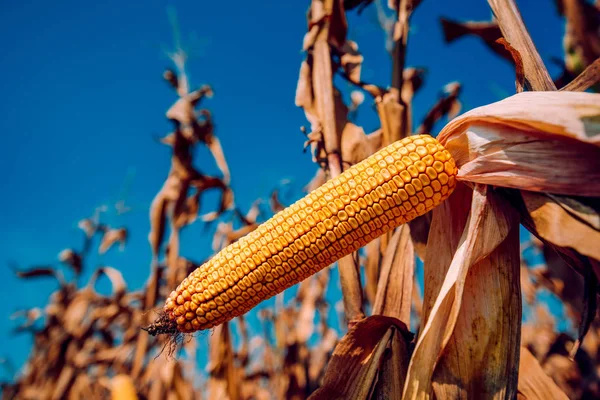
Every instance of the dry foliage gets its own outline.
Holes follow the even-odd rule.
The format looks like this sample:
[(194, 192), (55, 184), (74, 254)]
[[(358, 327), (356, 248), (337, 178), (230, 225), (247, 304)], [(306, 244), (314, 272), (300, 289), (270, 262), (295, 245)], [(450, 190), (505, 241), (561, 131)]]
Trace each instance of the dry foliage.
[[(192, 91), (185, 72), (185, 54), (179, 49), (171, 55), (177, 70), (163, 74), (179, 97), (167, 113), (175, 129), (160, 141), (172, 149), (171, 167), (150, 209), (150, 245), (155, 259), (145, 288), (129, 291), (118, 269), (100, 266), (82, 288), (65, 278), (61, 269), (50, 265), (14, 270), (21, 279), (54, 278), (59, 286), (45, 307), (22, 310), (13, 315), (21, 321), (14, 331), (33, 335), (34, 344), (25, 370), (3, 387), (3, 398), (52, 398), (177, 399), (208, 398), (231, 399), (391, 399), (517, 398), (528, 399), (600, 398), (600, 321), (595, 318), (600, 270), (600, 95), (594, 94), (600, 78), (600, 5), (581, 0), (557, 0), (558, 11), (566, 20), (564, 74), (552, 81), (512, 0), (488, 0), (496, 18), (487, 22), (440, 21), (448, 43), (466, 35), (477, 35), (496, 54), (515, 65), (516, 95), (461, 115), (460, 82), (450, 82), (417, 128), (413, 127), (412, 99), (424, 81), (423, 69), (405, 67), (410, 17), (420, 0), (388, 1), (394, 17), (387, 17), (380, 0), (376, 2), (380, 24), (388, 36), (393, 70), (388, 89), (361, 80), (362, 56), (357, 43), (348, 39), (347, 11), (369, 7), (370, 0), (311, 0), (303, 46), (307, 56), (300, 66), (295, 103), (304, 110), (310, 128), (305, 145), (319, 169), (306, 189), (311, 190), (385, 146), (411, 134), (432, 132), (444, 116), (451, 120), (437, 136), (459, 165), (459, 184), (452, 197), (431, 212), (371, 242), (360, 252), (338, 261), (339, 282), (333, 282), (330, 267), (302, 282), (293, 296), (278, 294), (273, 305), (260, 309), (258, 330), (241, 317), (214, 329), (210, 337), (209, 363), (203, 373), (196, 364), (197, 338), (182, 338), (180, 357), (155, 356), (178, 340), (178, 335), (153, 337), (140, 330), (156, 317), (151, 311), (199, 264), (180, 257), (179, 238), (182, 229), (196, 221), (218, 221), (212, 244), (215, 252), (256, 229), (265, 211), (258, 200), (245, 213), (235, 204), (227, 163), (208, 110), (196, 108), (212, 92), (208, 85)], [(64, 249), (58, 259), (78, 277), (94, 242), (102, 254), (116, 244), (125, 245), (128, 229), (103, 226), (98, 213), (78, 224), (84, 233), (82, 250)], [(558, 331), (556, 318), (545, 309), (541, 298), (550, 294), (559, 298), (578, 335)], [(366, 96), (371, 96), (382, 127), (368, 134), (353, 121)], [(207, 145), (222, 176), (205, 176), (193, 165), (193, 147)], [(202, 194), (211, 188), (220, 191), (220, 201), (213, 212), (200, 216)], [(356, 87), (347, 106), (333, 80), (336, 74)], [(101, 275), (111, 280), (112, 292), (105, 296), (94, 288)], [(277, 189), (269, 197), (270, 214), (284, 209)], [(417, 256), (424, 262), (424, 286), (415, 283)], [(519, 223), (533, 234), (521, 249)], [(343, 299), (331, 305), (329, 293), (339, 285)], [(542, 262), (531, 263), (528, 251), (542, 256)], [(340, 327), (330, 323), (337, 315)]]

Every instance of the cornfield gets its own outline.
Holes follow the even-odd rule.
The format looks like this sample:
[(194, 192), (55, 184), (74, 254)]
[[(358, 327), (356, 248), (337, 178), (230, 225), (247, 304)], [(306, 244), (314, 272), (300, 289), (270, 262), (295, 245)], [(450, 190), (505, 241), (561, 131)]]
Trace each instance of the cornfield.
[[(426, 79), (425, 69), (405, 66), (413, 15), (422, 0), (310, 0), (306, 17), (306, 35), (297, 40), (303, 51), (295, 93), (280, 101), (294, 102), (306, 116), (305, 146), (280, 151), (309, 151), (316, 173), (295, 202), (284, 195), (285, 183), (272, 183), (277, 188), (251, 204), (238, 203), (226, 154), (214, 127), (218, 120), (205, 105), (214, 93), (208, 84), (195, 89), (188, 74), (188, 55), (180, 45), (168, 54), (172, 65), (162, 75), (176, 99), (165, 113), (174, 130), (158, 139), (170, 158), (170, 166), (150, 206), (148, 239), (152, 260), (144, 287), (131, 290), (117, 266), (100, 266), (82, 283), (90, 254), (126, 249), (130, 228), (106, 223), (101, 209), (79, 221), (84, 243), (60, 252), (57, 265), (12, 268), (21, 280), (55, 279), (57, 288), (43, 305), (15, 310), (15, 332), (33, 338), (27, 363), (1, 386), (4, 399), (315, 399), (455, 399), (459, 398), (600, 399), (600, 321), (597, 317), (597, 297), (600, 292), (600, 42), (600, 1), (555, 0), (556, 10), (565, 20), (563, 73), (553, 80), (529, 35), (514, 0), (487, 0), (494, 17), (489, 21), (439, 20), (448, 46), (459, 46), (462, 37), (474, 37), (515, 70), (515, 92), (502, 100), (461, 113), (461, 82), (448, 82), (419, 125), (414, 122), (413, 99)], [(349, 19), (360, 20), (367, 8), (375, 8), (389, 54), (391, 77), (387, 88), (374, 84), (362, 73), (363, 57), (356, 42), (349, 39)], [(193, 224), (212, 228), (212, 252), (202, 262), (186, 258), (181, 233)], [(549, 294), (558, 298), (577, 334), (561, 331), (557, 315), (543, 299)], [(356, 121), (357, 112), (366, 112), (368, 103), (376, 113), (380, 128), (368, 133)], [(206, 198), (217, 198), (216, 207), (202, 214)], [(108, 278), (111, 293), (97, 289), (98, 280)], [(205, 165), (216, 165), (215, 174), (200, 172)], [(205, 150), (208, 160), (199, 158), (197, 148)]]

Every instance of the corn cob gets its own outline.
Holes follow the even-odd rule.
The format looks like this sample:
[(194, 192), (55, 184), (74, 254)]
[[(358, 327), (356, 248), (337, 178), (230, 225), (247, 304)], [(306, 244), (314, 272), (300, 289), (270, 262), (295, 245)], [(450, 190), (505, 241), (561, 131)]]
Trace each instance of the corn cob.
[(243, 314), (261, 302), (279, 293), (360, 248), (372, 240), (430, 210), (447, 198), (455, 188), (456, 165), (448, 151), (435, 139), (428, 135), (419, 135), (405, 138), (388, 146), (329, 181), (292, 205), (278, 213), (255, 230), (222, 250), (206, 263), (192, 272), (166, 300), (163, 316), (147, 329), (150, 334), (186, 332), (208, 329)]

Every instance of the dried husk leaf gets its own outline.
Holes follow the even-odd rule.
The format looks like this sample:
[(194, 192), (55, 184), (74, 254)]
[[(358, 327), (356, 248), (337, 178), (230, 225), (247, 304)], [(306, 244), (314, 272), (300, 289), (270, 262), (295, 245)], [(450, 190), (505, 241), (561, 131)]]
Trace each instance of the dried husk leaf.
[(431, 226), (429, 233), (428, 241), (434, 251), (427, 253), (424, 262), (424, 285), (422, 317), (422, 324), (428, 320), (429, 314), (435, 302), (461, 238), (469, 215), (472, 196), (472, 190), (462, 183), (458, 183), (454, 193), (444, 202), (433, 210)]
[(460, 168), (457, 179), (534, 191), (546, 191), (559, 194), (587, 196), (600, 196), (600, 126), (600, 94), (564, 92), (523, 92), (496, 103), (477, 108), (452, 121), (443, 129), (438, 138), (452, 154)]
[[(406, 366), (408, 359), (408, 343), (412, 337), (402, 322), (390, 317), (382, 316), (371, 316), (356, 323), (336, 346), (326, 370), (322, 386), (309, 397), (311, 400), (330, 399), (368, 399), (377, 381), (378, 372), (384, 360), (384, 353), (392, 341), (392, 348), (394, 337), (399, 341), (394, 345), (398, 346), (396, 359), (403, 357), (400, 361)], [(402, 365), (398, 372), (397, 380), (402, 379)]]
[[(468, 315), (473, 317), (488, 305), (485, 298), (473, 300), (468, 294), (472, 290), (467, 281), (471, 269), (478, 267), (478, 263), (491, 261), (495, 264), (505, 265), (498, 249), (503, 249), (503, 243), (517, 226), (516, 214), (507, 211), (507, 205), (500, 197), (485, 186), (475, 185), (470, 215), (453, 257), (435, 301), (427, 316), (410, 362), (404, 393), (405, 399), (429, 398), (434, 373), (440, 356), (451, 340), (458, 321), (459, 331), (462, 323), (461, 306), (471, 307), (470, 301), (478, 302)], [(510, 397), (516, 390), (516, 375), (520, 326), (520, 301), (515, 307), (510, 299), (510, 292), (504, 290), (497, 294), (501, 300), (511, 305), (507, 312), (511, 316), (502, 321), (503, 308), (496, 310), (496, 314), (486, 319), (468, 321), (480, 324), (475, 330), (492, 330), (498, 327), (504, 330), (506, 337), (502, 348), (495, 349), (498, 353), (487, 363), (485, 379), (469, 380), (461, 382), (468, 387), (472, 383), (479, 385), (481, 389), (493, 391), (497, 395)], [(445, 221), (436, 221), (436, 213), (438, 218), (447, 216), (443, 209), (437, 214), (438, 207), (434, 212), (434, 219), (430, 235), (434, 235), (441, 229), (438, 224), (446, 222), (448, 239), (456, 228)], [(518, 258), (513, 279), (500, 278), (499, 282), (519, 285)], [(439, 270), (445, 268), (439, 265), (432, 269)], [(429, 243), (436, 243), (430, 236)], [(434, 254), (441, 255), (437, 248)], [(483, 270), (490, 273), (491, 268)], [(426, 261), (425, 270), (429, 268)], [(506, 272), (499, 268), (501, 274)], [(515, 321), (515, 311), (518, 317)]]
[[(506, 238), (489, 256), (470, 267), (464, 283), (463, 301), (453, 333), (435, 370), (433, 386), (437, 398), (468, 398), (475, 393), (483, 398), (513, 398), (516, 387), (520, 339), (521, 306), (519, 241), (517, 215), (511, 210), (514, 225)], [(456, 382), (449, 386), (447, 382)]]
[(568, 398), (565, 394), (544, 371), (540, 364), (527, 348), (521, 346), (520, 350), (519, 373), (517, 398), (525, 400), (543, 400), (556, 399), (567, 400)]

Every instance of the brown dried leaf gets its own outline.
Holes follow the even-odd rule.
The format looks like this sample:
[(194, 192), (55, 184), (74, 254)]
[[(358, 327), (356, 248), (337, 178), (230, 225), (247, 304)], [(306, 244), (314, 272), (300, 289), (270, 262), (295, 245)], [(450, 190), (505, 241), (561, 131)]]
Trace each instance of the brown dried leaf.
[[(478, 185), (474, 189), (470, 216), (434, 303), (427, 315), (410, 363), (403, 397), (409, 399), (428, 395), (436, 371), (438, 378), (447, 372), (456, 371), (452, 359), (448, 358), (438, 365), (438, 360), (449, 344), (472, 346), (478, 356), (460, 378), (461, 386), (476, 388), (483, 393), (504, 393), (509, 398), (516, 390), (516, 363), (518, 359), (518, 340), (521, 322), (518, 277), (518, 237), (515, 230), (519, 226), (514, 214), (508, 211), (507, 204), (496, 194), (484, 186)], [(453, 334), (460, 335), (466, 334), (472, 329), (472, 334), (485, 336), (494, 332), (500, 336), (490, 344), (489, 350), (478, 346), (488, 345), (487, 341), (462, 343), (451, 341)], [(491, 276), (496, 285), (510, 287), (493, 291), (498, 297), (491, 296), (487, 293), (478, 297), (474, 305), (471, 293), (486, 287), (490, 282), (481, 283), (481, 279), (487, 279)], [(436, 214), (439, 207), (434, 210), (434, 218), (431, 235), (439, 231), (441, 223), (449, 239), (456, 228), (444, 221), (436, 222), (436, 216), (445, 217), (443, 210)], [(440, 255), (447, 244), (432, 241), (431, 236), (428, 243), (439, 243), (433, 254)], [(437, 268), (426, 265), (425, 269), (439, 270), (445, 268), (443, 263), (448, 259), (439, 257)], [(465, 352), (452, 353), (462, 356), (470, 354)], [(514, 275), (510, 270), (515, 264)], [(500, 306), (506, 302), (510, 307)]]
[(568, 398), (565, 394), (544, 371), (539, 363), (533, 355), (525, 347), (521, 347), (520, 352), (518, 390), (517, 395), (519, 399), (535, 400), (536, 399), (542, 400), (557, 399), (567, 400)]
[(400, 102), (399, 98), (400, 94), (397, 89), (391, 88), (382, 95), (376, 98), (376, 105), (378, 114), (381, 122), (382, 138), (382, 145), (385, 146), (399, 140), (410, 132), (405, 132), (406, 125), (403, 122), (403, 115), (405, 108)]
[(373, 397), (378, 400), (397, 399), (401, 398), (410, 356), (410, 347), (400, 335), (394, 335), (388, 347), (387, 352), (383, 359), (376, 385), (374, 389)]
[[(400, 360), (405, 366), (408, 360), (408, 342), (412, 339), (412, 335), (403, 323), (391, 317), (379, 316), (371, 316), (356, 323), (336, 346), (326, 370), (322, 386), (309, 397), (311, 400), (328, 399), (368, 399), (378, 375), (378, 371), (384, 359), (383, 355), (394, 339), (399, 340), (395, 345), (400, 347), (397, 352), (404, 357)], [(401, 379), (402, 375), (399, 373), (396, 379)]]
[(341, 139), (341, 151), (343, 163), (348, 166), (351, 166), (365, 159), (377, 151), (378, 148), (374, 146), (378, 144), (376, 140), (372, 140), (369, 135), (365, 134), (362, 128), (348, 121), (343, 128)]
[(196, 191), (193, 195), (187, 197), (184, 204), (178, 212), (174, 217), (173, 225), (178, 229), (182, 228), (193, 223), (197, 219), (200, 206), (200, 191)]
[(346, 40), (342, 47), (339, 48), (341, 65), (347, 78), (352, 82), (357, 83), (361, 82), (361, 70), (363, 59), (363, 57), (358, 50), (358, 45), (354, 41)]
[(600, 249), (597, 245), (600, 241), (600, 229), (596, 229), (585, 221), (593, 222), (598, 216), (598, 212), (592, 209), (582, 208), (578, 210), (587, 216), (583, 219), (573, 216), (562, 204), (563, 196), (552, 196), (534, 193), (522, 190), (521, 195), (527, 214), (522, 213), (524, 225), (538, 237), (557, 246), (572, 249), (585, 256), (600, 260)]
[(319, 187), (324, 184), (327, 180), (327, 175), (325, 171), (320, 168), (316, 171), (315, 175), (311, 180), (303, 189), (306, 192), (311, 192)]
[(229, 185), (230, 181), (230, 174), (228, 165), (220, 142), (218, 138), (212, 135), (207, 139), (206, 144), (208, 148), (212, 154), (218, 167), (223, 174), (223, 178), (222, 178), (224, 185)]
[(278, 190), (274, 190), (271, 194), (269, 201), (270, 206), (271, 210), (274, 214), (279, 212), (285, 209), (285, 206), (280, 202), (279, 197), (279, 192)]
[(525, 263), (521, 263), (520, 270), (520, 274), (521, 286), (524, 297), (528, 305), (533, 305), (534, 301), (535, 301), (538, 288), (538, 285), (534, 283), (531, 279), (530, 274), (531, 276), (529, 269)]
[(28, 279), (42, 277), (55, 277), (58, 281), (62, 280), (62, 274), (53, 267), (51, 266), (39, 266), (37, 267), (32, 267), (28, 269), (24, 270), (20, 270), (14, 269), (14, 272), (17, 277), (23, 279)]
[[(234, 194), (231, 188), (222, 186), (219, 184), (215, 184), (211, 187), (216, 187), (221, 189), (222, 193), (217, 211), (210, 212), (205, 214), (201, 217), (202, 221), (207, 222), (211, 222), (217, 219), (222, 213), (235, 207), (234, 198)], [(223, 182), (217, 179), (221, 183)]]
[(364, 247), (365, 253), (365, 260), (364, 264), (365, 274), (365, 289), (366, 297), (372, 306), (375, 302), (380, 272), (381, 254), (380, 248), (381, 238), (376, 238), (370, 242)]
[(521, 345), (527, 348), (534, 356), (540, 360), (542, 360), (546, 358), (551, 347), (556, 340), (557, 336), (555, 332), (555, 323), (554, 319), (545, 306), (538, 304), (534, 310), (534, 314), (531, 322), (523, 325), (521, 337)]
[(78, 227), (82, 230), (83, 230), (87, 238), (91, 238), (95, 233), (97, 228), (97, 224), (90, 218), (85, 218), (87, 219), (83, 219), (78, 222)]
[(60, 372), (59, 375), (51, 395), (50, 399), (54, 400), (63, 399), (68, 391), (74, 379), (75, 375), (75, 369), (71, 366), (66, 365)]
[(403, 225), (394, 232), (381, 261), (381, 273), (378, 284), (376, 298), (373, 307), (373, 314), (390, 316), (400, 320), (410, 327), (410, 316), (412, 301), (412, 296), (415, 258), (413, 245), (410, 236), (410, 230), (409, 225)]
[(525, 87), (525, 76), (523, 64), (522, 59), (520, 53), (509, 44), (504, 38), (501, 38), (496, 41), (505, 47), (505, 48), (510, 54), (513, 59), (515, 65), (516, 73), (516, 92), (519, 93), (524, 91)]
[(127, 289), (125, 281), (120, 271), (112, 267), (106, 266), (97, 269), (92, 276), (88, 284), (88, 289), (93, 290), (97, 280), (100, 276), (104, 275), (110, 280), (112, 287), (112, 295), (116, 298), (121, 298), (125, 293)]
[(70, 266), (77, 275), (81, 273), (83, 266), (83, 261), (82, 256), (78, 253), (71, 249), (64, 249), (59, 253), (58, 260)]
[[(459, 398), (475, 393), (485, 398), (513, 398), (517, 388), (517, 365), (519, 357), (521, 314), (519, 243), (517, 214), (513, 212), (513, 228), (503, 242), (487, 257), (471, 267), (466, 277), (462, 304), (454, 331), (435, 370), (433, 387), (437, 398)], [(446, 385), (449, 379), (460, 382), (456, 385)], [(509, 204), (503, 203), (504, 208)]]
[(208, 383), (208, 390), (210, 398), (227, 398), (233, 400), (239, 399), (240, 379), (234, 365), (234, 353), (231, 341), (229, 329), (229, 324), (225, 323), (214, 328), (214, 331), (210, 339), (210, 349), (209, 362), (206, 368), (210, 375)]
[(150, 207), (150, 232), (148, 237), (153, 253), (154, 257), (157, 257), (164, 239), (166, 220), (166, 216), (169, 199), (167, 198), (165, 189), (170, 180), (172, 182), (175, 178), (169, 177), (161, 190), (155, 197)]
[(438, 101), (429, 111), (425, 117), (422, 124), (417, 130), (418, 134), (430, 133), (433, 130), (434, 124), (446, 116), (450, 119), (459, 113), (462, 105), (458, 99), (461, 91), (461, 84), (457, 82), (451, 82), (444, 87), (442, 95)]
[(127, 240), (128, 234), (128, 230), (125, 228), (119, 228), (117, 229), (105, 228), (99, 248), (99, 253), (103, 254), (111, 247), (116, 243), (120, 243), (120, 250), (123, 250)]
[(479, 37), (488, 48), (494, 53), (512, 63), (514, 59), (506, 48), (498, 39), (502, 38), (502, 33), (498, 24), (496, 21), (478, 21), (458, 22), (442, 17), (440, 20), (446, 43), (450, 43), (466, 35), (473, 35)]
[(567, 357), (560, 354), (551, 354), (545, 361), (542, 366), (543, 370), (556, 384), (564, 393), (569, 398), (573, 399), (582, 398), (582, 384), (583, 378), (578, 365)]

